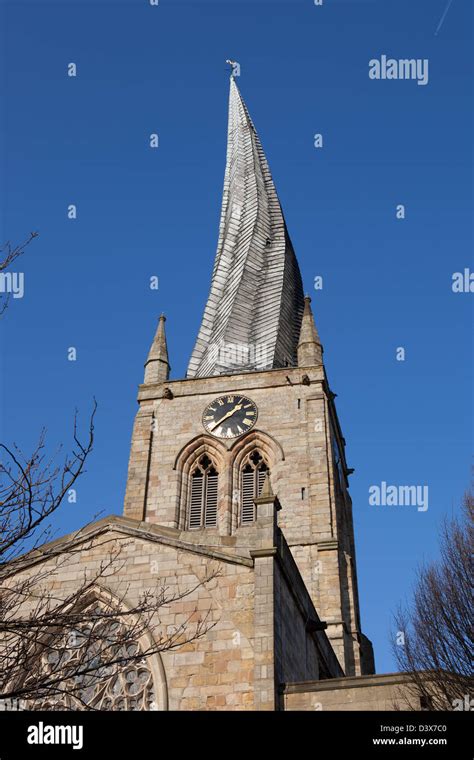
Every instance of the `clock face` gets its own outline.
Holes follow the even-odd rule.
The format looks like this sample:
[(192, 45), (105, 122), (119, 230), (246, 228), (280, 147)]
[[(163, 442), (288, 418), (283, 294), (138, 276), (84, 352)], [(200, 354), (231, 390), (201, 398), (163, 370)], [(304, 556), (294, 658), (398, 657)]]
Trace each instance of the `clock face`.
[(203, 424), (208, 433), (220, 438), (235, 438), (245, 433), (253, 427), (257, 419), (258, 412), (256, 404), (246, 397), (239, 394), (229, 394), (215, 399), (205, 410), (203, 416)]

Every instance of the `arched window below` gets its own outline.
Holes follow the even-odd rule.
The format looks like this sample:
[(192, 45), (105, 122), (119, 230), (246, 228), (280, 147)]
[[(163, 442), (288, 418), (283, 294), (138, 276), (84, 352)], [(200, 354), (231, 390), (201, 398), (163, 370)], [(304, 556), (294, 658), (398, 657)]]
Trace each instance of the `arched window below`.
[[(31, 683), (52, 684), (41, 696), (26, 700), (27, 708), (45, 711), (89, 709), (111, 711), (152, 711), (164, 708), (160, 694), (160, 687), (154, 661), (157, 655), (141, 656), (151, 644), (145, 641), (133, 641), (125, 623), (108, 616), (119, 612), (97, 602), (77, 611), (80, 622), (62, 636), (53, 634), (50, 641), (46, 640), (23, 685), (26, 690)], [(37, 690), (41, 693), (41, 685)]]
[(258, 451), (255, 451), (244, 461), (241, 472), (241, 505), (240, 520), (241, 524), (246, 524), (254, 522), (256, 518), (256, 511), (254, 499), (260, 496), (267, 473), (269, 472), (268, 467)]
[(196, 467), (192, 470), (189, 503), (189, 518), (188, 523), (189, 529), (199, 529), (217, 526), (218, 482), (218, 473), (212, 462), (205, 453), (199, 460)]

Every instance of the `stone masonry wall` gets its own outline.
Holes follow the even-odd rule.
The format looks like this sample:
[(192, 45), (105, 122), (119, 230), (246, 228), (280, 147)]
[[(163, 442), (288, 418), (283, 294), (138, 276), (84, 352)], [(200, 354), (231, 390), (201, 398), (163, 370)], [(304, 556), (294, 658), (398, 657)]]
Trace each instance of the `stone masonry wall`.
[(315, 680), (319, 678), (319, 663), (318, 652), (313, 637), (307, 632), (304, 619), (293, 592), (279, 566), (277, 565), (275, 571), (275, 631), (276, 679), (278, 684), (288, 682), (308, 680)]
[[(331, 446), (331, 413), (323, 367), (293, 368), (170, 382), (166, 386), (174, 398), (164, 398), (165, 385), (141, 385), (139, 393), (140, 407), (134, 427), (124, 511), (125, 516), (186, 531), (187, 469), (200, 451), (206, 450), (217, 462), (219, 473), (219, 508), (217, 528), (200, 532), (200, 542), (212, 544), (214, 536), (227, 537), (236, 547), (249, 548), (253, 543), (251, 526), (238, 527), (238, 507), (239, 485), (237, 462), (247, 446), (257, 445), (263, 452), (271, 468), (271, 484), (282, 505), (279, 521), (315, 605), (322, 619), (328, 622), (328, 632), (340, 661), (347, 674), (360, 672), (357, 638), (358, 616), (355, 574), (348, 575), (344, 552), (346, 547), (352, 546), (352, 521), (338, 519), (338, 513)], [(221, 441), (205, 434), (201, 419), (204, 409), (215, 397), (240, 393), (250, 397), (258, 405), (259, 415), (254, 429), (237, 440)]]
[[(164, 584), (168, 594), (196, 588), (189, 596), (160, 609), (160, 631), (167, 635), (189, 618), (188, 631), (192, 631), (197, 618), (208, 615), (208, 622), (215, 624), (202, 638), (161, 654), (165, 678), (158, 688), (162, 695), (160, 703), (174, 710), (256, 710), (254, 698), (254, 591), (255, 579), (251, 559), (246, 565), (236, 561), (223, 561), (154, 541), (124, 535), (111, 529), (105, 534), (83, 544), (80, 552), (72, 554), (55, 575), (47, 577), (45, 583), (57, 596), (64, 597), (84, 581), (84, 574), (89, 578), (93, 576), (111, 548), (122, 546), (117, 566), (100, 580), (100, 588), (108, 590), (118, 599), (125, 593), (127, 605), (132, 608), (142, 592), (149, 589), (158, 591)], [(220, 575), (204, 586), (199, 586), (208, 573), (217, 570)], [(46, 562), (53, 568), (55, 560), (50, 559)], [(23, 572), (35, 573), (36, 566)]]

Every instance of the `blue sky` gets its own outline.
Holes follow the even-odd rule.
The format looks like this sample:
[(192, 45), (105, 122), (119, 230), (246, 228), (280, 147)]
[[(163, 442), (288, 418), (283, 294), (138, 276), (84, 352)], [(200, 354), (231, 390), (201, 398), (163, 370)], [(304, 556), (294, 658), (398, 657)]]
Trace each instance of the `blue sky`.
[[(373, 640), (378, 672), (395, 670), (389, 644), (390, 617), (399, 601), (409, 594), (419, 562), (437, 555), (437, 529), (444, 515), (456, 510), (471, 475), (472, 293), (452, 293), (452, 274), (472, 265), (472, 13), (470, 0), (453, 0), (437, 34), (448, 0), (327, 0), (318, 8), (311, 0), (187, 2), (161, 0), (157, 8), (142, 0), (26, 2), (0, 3), (1, 18), (1, 240), (21, 241), (34, 229), (41, 233), (20, 262), (25, 276), (25, 296), (14, 301), (1, 325), (1, 438), (30, 450), (45, 424), (51, 451), (61, 442), (70, 446), (74, 408), (86, 420), (94, 395), (99, 402), (95, 451), (78, 486), (78, 503), (64, 506), (55, 523), (58, 535), (79, 527), (97, 514), (121, 513), (138, 383), (160, 311), (165, 311), (173, 378), (183, 377), (197, 332), (208, 290), (217, 237), (225, 154), (228, 88), (227, 57), (241, 62), (239, 84), (266, 151), (325, 349), (325, 360), (347, 446), (353, 500), (363, 630)], [(429, 59), (429, 83), (369, 80), (368, 61), (381, 56)], [(429, 509), (369, 506), (368, 487), (381, 483), (429, 485)], [(161, 147), (150, 150), (148, 136), (157, 131)], [(313, 147), (313, 134), (323, 133), (324, 149)], [(396, 204), (406, 205), (406, 219), (396, 220)], [(77, 204), (78, 219), (67, 219), (67, 206)], [(77, 78), (65, 75), (69, 62), (77, 63)], [(324, 277), (323, 291), (312, 290), (316, 275)], [(149, 290), (149, 277), (159, 276), (159, 291)], [(69, 346), (77, 348), (77, 362), (66, 360)], [(406, 348), (405, 362), (396, 361), (396, 347)]]

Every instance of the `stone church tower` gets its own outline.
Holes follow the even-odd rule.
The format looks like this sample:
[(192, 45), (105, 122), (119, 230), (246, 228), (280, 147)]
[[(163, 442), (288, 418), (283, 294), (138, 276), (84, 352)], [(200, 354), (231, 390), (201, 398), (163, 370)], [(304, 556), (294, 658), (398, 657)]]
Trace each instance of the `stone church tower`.
[[(218, 246), (208, 300), (185, 379), (171, 379), (164, 315), (160, 319), (146, 362), (132, 440), (123, 516), (114, 513), (24, 555), (15, 572), (31, 577), (38, 570), (42, 591), (52, 591), (54, 599), (70, 600), (87, 580), (87, 609), (112, 606), (134, 611), (145, 592), (159, 597), (163, 588), (169, 594), (147, 623), (133, 650), (150, 654), (122, 667), (91, 688), (80, 685), (81, 704), (65, 689), (50, 705), (81, 710), (84, 703), (98, 710), (314, 710), (394, 709), (403, 674), (375, 675), (371, 644), (361, 631), (352, 512), (343, 437), (323, 362), (323, 350), (313, 317), (310, 298), (304, 296), (298, 265), (262, 146), (235, 82), (231, 77), (227, 159)], [(103, 572), (106, 551), (119, 552), (120, 565)], [(178, 637), (204, 619), (203, 636)], [(159, 646), (176, 635), (176, 647)]]
[(323, 362), (323, 350), (313, 317), (310, 297), (304, 297), (299, 268), (263, 148), (233, 76), (230, 83), (227, 157), (218, 245), (208, 299), (185, 379), (171, 379), (164, 316), (160, 320), (145, 366), (144, 382), (139, 389), (139, 407), (134, 426), (123, 516), (147, 525), (154, 524), (179, 534), (181, 540), (209, 552), (224, 548), (264, 564), (267, 557), (260, 520), (275, 521), (269, 541), (274, 555), (278, 541), (285, 542), (311, 602), (319, 617), (306, 623), (324, 634), (339, 662), (328, 675), (356, 676), (374, 672), (371, 643), (361, 632), (352, 510), (344, 441)]

